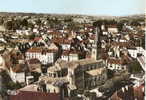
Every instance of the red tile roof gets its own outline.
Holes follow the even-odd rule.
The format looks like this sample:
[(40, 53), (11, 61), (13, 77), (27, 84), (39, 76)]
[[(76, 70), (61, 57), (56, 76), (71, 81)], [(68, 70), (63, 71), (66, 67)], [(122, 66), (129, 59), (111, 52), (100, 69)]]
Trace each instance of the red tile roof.
[(28, 66), (27, 68), (26, 64), (17, 64), (12, 68), (13, 72), (14, 72), (18, 73), (27, 71), (28, 70)]
[(138, 87), (134, 87), (134, 92), (135, 96), (137, 99), (138, 100), (144, 100), (144, 91), (143, 90), (145, 86), (144, 85), (143, 83), (142, 85), (141, 85)]
[(123, 63), (121, 59), (111, 58), (109, 58), (107, 59), (108, 63), (113, 64), (121, 64), (119, 65), (123, 64)]
[(91, 40), (95, 40), (96, 36), (97, 35), (93, 34), (89, 37)]
[(63, 55), (76, 54), (82, 54), (82, 52), (74, 50), (64, 50), (62, 54)]
[(29, 62), (27, 63), (31, 64), (35, 64), (42, 63), (37, 59), (31, 59), (27, 61)]
[(70, 51), (68, 50), (64, 50), (62, 53), (62, 55), (70, 56), (69, 55)]
[(42, 39), (41, 37), (36, 37), (35, 36), (34, 41), (38, 41)]
[(58, 32), (50, 32), (49, 35), (58, 36), (62, 34)]
[(61, 100), (60, 95), (55, 93), (49, 93), (37, 92), (25, 91), (21, 91), (16, 95), (11, 95), (9, 96), (9, 100)]
[(35, 52), (39, 53), (46, 52), (51, 52), (49, 53), (53, 52), (51, 53), (59, 51), (54, 49), (49, 49), (41, 47), (34, 47), (29, 49), (28, 48), (27, 52), (32, 52), (37, 53)]
[(105, 60), (109, 57), (107, 53), (102, 53), (101, 56), (102, 59)]
[(108, 28), (117, 28), (117, 27), (116, 23), (115, 25), (108, 25)]
[(127, 47), (134, 47), (134, 44), (131, 42), (112, 42), (111, 45), (114, 46)]
[(123, 64), (127, 64), (131, 62), (133, 60), (128, 56), (122, 55), (120, 59), (114, 58), (108, 58), (108, 56), (107, 55), (103, 55), (103, 59), (107, 59), (107, 62), (111, 64), (118, 64), (122, 65)]
[(72, 42), (72, 40), (68, 40), (67, 38), (55, 38), (51, 40), (53, 41), (52, 42), (60, 44), (71, 44)]
[(42, 48), (38, 47), (35, 47), (28, 49), (27, 52), (37, 52), (41, 53), (42, 52)]
[(128, 86), (128, 90), (127, 90), (124, 88), (125, 91), (123, 93), (122, 89), (121, 89), (117, 91), (111, 96), (111, 100), (136, 100), (134, 99), (139, 100), (144, 100), (144, 93), (141, 88), (142, 88), (145, 86), (143, 85), (140, 86), (136, 88), (131, 86)]

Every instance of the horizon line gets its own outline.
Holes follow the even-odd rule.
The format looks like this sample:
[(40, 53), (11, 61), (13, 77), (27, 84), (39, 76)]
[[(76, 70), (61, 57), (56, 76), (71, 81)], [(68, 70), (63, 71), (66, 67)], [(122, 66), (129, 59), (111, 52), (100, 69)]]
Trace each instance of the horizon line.
[(95, 14), (84, 14), (80, 13), (82, 14), (76, 13), (51, 13), (47, 12), (49, 13), (45, 12), (47, 13), (43, 12), (36, 12), (22, 11), (23, 12), (15, 11), (0, 11), (0, 13), (18, 13), (19, 14), (20, 13), (27, 14), (31, 13), (29, 14), (39, 14), (37, 15), (41, 14), (45, 14), (43, 15), (47, 14), (50, 15), (48, 14), (53, 15), (53, 14), (56, 15), (76, 15), (87, 16), (100, 17), (101, 16), (102, 18), (102, 16), (106, 17), (110, 16), (108, 17), (124, 17), (138, 15), (144, 15), (145, 17), (146, 13), (146, 12), (142, 13), (138, 13), (126, 15), (116, 15), (102, 14), (97, 14), (99, 15)]

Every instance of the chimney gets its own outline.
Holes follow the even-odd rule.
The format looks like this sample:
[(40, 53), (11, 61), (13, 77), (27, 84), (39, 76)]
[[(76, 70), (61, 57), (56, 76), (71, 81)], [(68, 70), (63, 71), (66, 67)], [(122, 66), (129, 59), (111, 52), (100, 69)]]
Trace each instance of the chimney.
[(125, 86), (126, 90), (128, 90), (128, 85)]
[(125, 88), (123, 87), (122, 86), (122, 91), (125, 92)]

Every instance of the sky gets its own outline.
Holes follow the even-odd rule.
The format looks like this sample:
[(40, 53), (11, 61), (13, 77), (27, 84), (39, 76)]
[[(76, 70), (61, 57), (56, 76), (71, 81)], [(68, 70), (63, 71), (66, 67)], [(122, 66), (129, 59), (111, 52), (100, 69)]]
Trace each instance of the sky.
[(78, 14), (95, 15), (106, 15), (117, 16), (121, 16), (137, 14), (143, 14), (145, 11), (145, 0), (0, 0), (0, 12), (26, 12), (43, 13), (49, 13), (66, 14)]

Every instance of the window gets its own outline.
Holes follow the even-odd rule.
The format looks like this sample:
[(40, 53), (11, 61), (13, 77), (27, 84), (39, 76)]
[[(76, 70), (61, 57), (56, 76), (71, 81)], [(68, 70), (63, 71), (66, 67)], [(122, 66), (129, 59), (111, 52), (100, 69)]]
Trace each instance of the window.
[(51, 73), (49, 73), (50, 78), (51, 77)]
[(48, 89), (48, 93), (50, 93), (50, 89)]
[(124, 67), (121, 68), (124, 70)]
[(88, 65), (88, 70), (91, 70), (92, 69), (92, 65), (91, 67), (89, 66)]
[(55, 72), (53, 75), (55, 79), (56, 75), (57, 76)]
[(97, 80), (96, 76), (94, 79), (95, 83)]
[(93, 51), (93, 55), (94, 54), (97, 52)]

